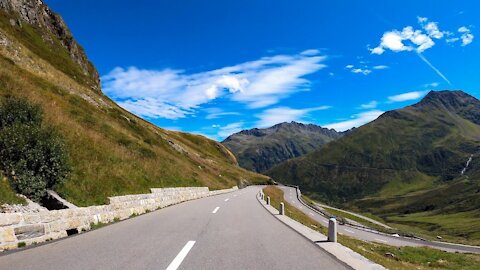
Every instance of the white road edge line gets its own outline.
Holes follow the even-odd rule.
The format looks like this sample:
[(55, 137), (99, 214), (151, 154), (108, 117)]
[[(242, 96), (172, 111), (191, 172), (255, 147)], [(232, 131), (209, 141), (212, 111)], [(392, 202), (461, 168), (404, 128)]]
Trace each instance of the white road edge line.
[(214, 214), (218, 211), (220, 207), (216, 207), (212, 212)]
[(188, 241), (181, 251), (178, 254), (166, 269), (167, 270), (174, 270), (178, 269), (178, 268), (185, 258), (195, 243), (195, 241)]
[(224, 200), (226, 202), (230, 199), (228, 198)]

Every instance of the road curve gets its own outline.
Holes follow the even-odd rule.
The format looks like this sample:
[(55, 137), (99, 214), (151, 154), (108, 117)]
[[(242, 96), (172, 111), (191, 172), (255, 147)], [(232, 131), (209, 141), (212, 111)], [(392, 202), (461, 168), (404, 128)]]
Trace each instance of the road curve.
[(19, 269), (46, 269), (50, 270), (61, 269), (176, 269), (348, 269), (347, 267), (283, 224), (264, 209), (255, 199), (260, 187), (251, 187), (234, 192), (182, 203), (96, 230), (36, 247), (0, 255), (0, 270)]
[[(345, 225), (338, 225), (338, 233), (344, 234), (357, 239), (373, 242), (377, 242), (394, 246), (427, 246), (451, 252), (474, 253), (480, 253), (480, 247), (470, 246), (440, 242), (435, 242), (403, 237), (397, 237), (368, 231)], [(277, 186), (284, 191), (285, 200), (292, 205), (311, 217), (315, 220), (327, 226), (329, 222), (327, 218), (305, 206), (298, 198), (296, 188), (285, 186)]]

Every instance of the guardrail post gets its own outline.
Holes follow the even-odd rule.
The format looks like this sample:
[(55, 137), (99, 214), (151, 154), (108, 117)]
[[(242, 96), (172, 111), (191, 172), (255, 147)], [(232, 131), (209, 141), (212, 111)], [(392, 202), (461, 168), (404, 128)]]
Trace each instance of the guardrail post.
[(267, 196), (267, 205), (270, 205), (270, 196)]
[(279, 211), (280, 215), (285, 215), (285, 210), (284, 203), (282, 202), (280, 203), (280, 207)]
[(328, 234), (328, 241), (331, 242), (337, 242), (337, 223), (335, 218), (331, 218), (329, 219)]

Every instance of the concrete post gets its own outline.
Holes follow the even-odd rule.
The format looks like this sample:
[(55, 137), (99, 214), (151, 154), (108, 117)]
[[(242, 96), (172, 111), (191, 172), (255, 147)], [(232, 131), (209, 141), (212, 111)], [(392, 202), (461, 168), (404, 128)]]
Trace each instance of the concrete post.
[(270, 205), (270, 198), (271, 197), (267, 196), (267, 205)]
[(280, 215), (285, 215), (285, 210), (284, 203), (282, 202), (280, 203), (280, 207), (279, 211)]
[(328, 234), (328, 241), (331, 242), (337, 242), (337, 223), (335, 218), (331, 218), (329, 219)]

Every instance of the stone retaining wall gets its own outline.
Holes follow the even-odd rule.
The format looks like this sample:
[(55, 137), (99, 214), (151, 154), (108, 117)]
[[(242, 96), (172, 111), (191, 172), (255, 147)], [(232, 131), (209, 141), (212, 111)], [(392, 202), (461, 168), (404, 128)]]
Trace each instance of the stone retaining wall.
[(79, 232), (86, 231), (91, 229), (91, 225), (101, 223), (109, 223), (118, 220), (123, 220), (135, 215), (141, 214), (190, 200), (231, 192), (238, 189), (236, 186), (230, 189), (211, 191), (206, 187), (185, 187), (183, 188), (152, 188), (150, 194), (144, 194), (110, 197), (110, 202), (108, 205), (84, 207), (69, 209), (56, 210), (34, 213), (0, 213), (0, 251), (17, 248), (19, 243), (23, 242), (28, 245), (65, 237), (71, 232)]

